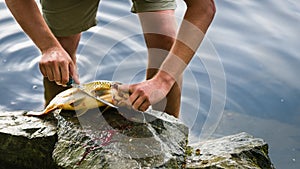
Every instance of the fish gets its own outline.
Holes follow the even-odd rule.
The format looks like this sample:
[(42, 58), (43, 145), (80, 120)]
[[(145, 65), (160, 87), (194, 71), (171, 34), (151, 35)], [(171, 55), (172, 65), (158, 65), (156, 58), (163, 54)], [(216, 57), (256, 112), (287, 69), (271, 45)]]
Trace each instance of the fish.
[[(40, 116), (45, 115), (57, 109), (64, 110), (72, 110), (77, 112), (77, 116), (83, 115), (87, 110), (100, 107), (111, 107), (110, 104), (115, 105), (118, 99), (119, 100), (123, 98), (117, 97), (118, 93), (117, 88), (122, 83), (102, 80), (97, 80), (99, 81), (94, 81), (82, 84), (78, 88), (78, 86), (70, 88), (56, 95), (50, 102), (43, 111), (38, 111), (34, 112), (32, 111), (27, 112), (26, 116)], [(116, 98), (116, 101), (113, 101), (113, 98)]]

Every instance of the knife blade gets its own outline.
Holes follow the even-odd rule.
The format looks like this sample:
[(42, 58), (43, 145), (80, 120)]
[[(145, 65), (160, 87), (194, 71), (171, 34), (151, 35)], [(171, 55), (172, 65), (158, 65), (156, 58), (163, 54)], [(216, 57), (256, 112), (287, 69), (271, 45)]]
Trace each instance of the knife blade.
[(94, 96), (87, 92), (86, 92), (84, 87), (80, 85), (75, 83), (74, 79), (70, 77), (69, 80), (70, 81), (66, 84), (68, 87), (72, 87), (80, 89), (82, 91), (93, 98), (108, 106), (112, 107), (116, 109), (120, 108), (119, 107), (114, 105), (111, 103), (105, 100), (98, 97)]

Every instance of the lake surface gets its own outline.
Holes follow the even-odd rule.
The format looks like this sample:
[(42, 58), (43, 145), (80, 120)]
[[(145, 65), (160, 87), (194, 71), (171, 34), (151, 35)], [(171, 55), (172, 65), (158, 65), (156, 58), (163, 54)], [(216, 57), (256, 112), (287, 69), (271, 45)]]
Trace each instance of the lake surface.
[[(280, 0), (276, 1), (268, 0), (242, 0), (238, 1), (230, 0), (216, 1), (217, 13), (213, 22), (202, 45), (185, 72), (181, 114), (180, 118), (190, 129), (191, 134), (190, 143), (194, 143), (210, 137), (219, 137), (244, 131), (261, 138), (269, 143), (270, 156), (276, 168), (295, 169), (300, 168), (300, 80), (299, 76), (300, 70), (300, 2), (296, 0)], [(134, 83), (144, 80), (145, 68), (147, 61), (145, 44), (143, 40), (142, 32), (136, 15), (130, 13), (130, 0), (102, 0), (97, 17), (99, 24), (83, 34), (78, 51), (78, 65), (81, 82), (86, 82), (98, 79), (113, 80), (125, 83)], [(40, 57), (40, 52), (18, 26), (7, 9), (3, 0), (0, 0), (0, 110), (43, 110), (43, 93), (42, 76), (39, 71), (38, 64)], [(176, 13), (179, 22), (186, 7), (180, 1)]]

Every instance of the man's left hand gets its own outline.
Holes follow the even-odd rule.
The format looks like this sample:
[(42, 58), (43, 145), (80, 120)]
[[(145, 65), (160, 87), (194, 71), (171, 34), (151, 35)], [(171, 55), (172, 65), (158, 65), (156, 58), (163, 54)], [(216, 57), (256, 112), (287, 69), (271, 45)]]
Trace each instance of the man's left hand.
[(167, 96), (167, 95), (172, 87), (173, 83), (167, 83), (163, 81), (159, 78), (155, 77), (153, 78), (140, 83), (129, 85), (123, 85), (119, 86), (119, 90), (125, 92), (127, 91), (130, 95), (127, 103), (132, 105), (133, 109), (141, 111), (146, 111), (149, 107), (149, 106), (159, 102), (160, 101)]

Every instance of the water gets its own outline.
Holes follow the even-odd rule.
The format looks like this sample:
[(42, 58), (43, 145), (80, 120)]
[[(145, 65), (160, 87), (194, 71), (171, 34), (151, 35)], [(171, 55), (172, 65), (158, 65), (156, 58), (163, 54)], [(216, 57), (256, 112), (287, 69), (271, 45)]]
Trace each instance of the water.
[[(218, 137), (243, 131), (247, 132), (268, 142), (270, 147), (270, 156), (276, 168), (298, 169), (300, 165), (300, 103), (300, 81), (298, 74), (300, 70), (299, 42), (300, 32), (300, 3), (295, 0), (264, 1), (254, 0), (231, 1), (230, 0), (216, 1), (217, 9), (217, 14), (200, 49), (185, 72), (185, 81), (183, 90), (182, 109), (180, 119), (190, 127), (191, 131), (190, 142), (198, 142), (201, 135), (205, 138), (212, 133), (211, 137)], [(84, 33), (78, 49), (78, 65), (82, 83), (97, 79), (115, 80), (127, 83), (138, 82), (144, 80), (146, 61), (146, 51), (137, 17), (129, 12), (131, 3), (127, 0), (115, 1), (102, 0), (97, 18), (99, 22), (97, 26)], [(39, 71), (38, 64), (40, 54), (38, 50), (15, 22), (2, 0), (0, 0), (0, 90), (0, 110), (41, 110), (43, 106), (43, 94), (42, 77)], [(180, 1), (176, 16), (182, 16), (185, 6)], [(223, 102), (225, 106), (223, 112)]]

